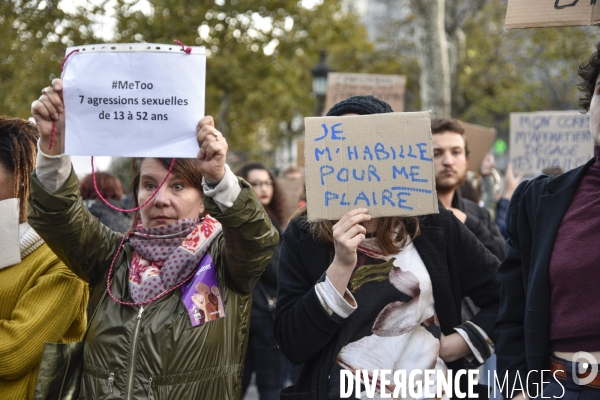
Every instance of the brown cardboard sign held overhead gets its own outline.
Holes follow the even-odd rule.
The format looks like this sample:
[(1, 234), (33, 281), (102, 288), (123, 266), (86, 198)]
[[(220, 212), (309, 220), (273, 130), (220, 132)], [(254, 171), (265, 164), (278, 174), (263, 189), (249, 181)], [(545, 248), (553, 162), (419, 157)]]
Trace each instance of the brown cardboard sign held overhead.
[(299, 167), (303, 167), (305, 166), (304, 155), (304, 140), (298, 140), (296, 141), (297, 149), (297, 160), (296, 165)]
[(404, 98), (406, 82), (406, 77), (402, 75), (369, 74), (357, 73), (328, 73), (328, 80), (327, 100), (325, 112), (331, 108), (335, 104), (352, 96), (363, 95), (372, 95), (388, 103), (394, 111), (399, 112), (404, 111)]
[(490, 151), (495, 139), (496, 133), (495, 129), (467, 123), (459, 121), (465, 130), (465, 135), (469, 152), (468, 160), (469, 170), (475, 172), (479, 172), (481, 164), (486, 154)]
[(554, 111), (519, 113), (510, 113), (510, 159), (514, 173), (522, 172), (526, 175), (530, 176), (540, 173), (544, 168), (559, 167), (567, 171), (584, 164), (594, 156), (594, 142), (590, 130), (590, 116), (582, 114), (575, 111)]
[(282, 218), (284, 223), (281, 227), (282, 231), (287, 225), (286, 223), (294, 212), (299, 208), (299, 202), (302, 192), (303, 180), (294, 180), (281, 177), (276, 177), (277, 184), (282, 193)]
[(305, 117), (305, 168), (308, 216), (309, 221), (320, 219), (337, 220), (350, 210), (366, 206), (373, 217), (422, 215), (438, 213), (438, 204), (435, 186), (435, 175), (433, 163), (430, 116), (428, 112), (392, 113), (360, 116), (330, 117)]
[(592, 25), (600, 23), (600, 4), (595, 0), (509, 0), (507, 10), (505, 25), (505, 29), (540, 27), (576, 26), (579, 25)]

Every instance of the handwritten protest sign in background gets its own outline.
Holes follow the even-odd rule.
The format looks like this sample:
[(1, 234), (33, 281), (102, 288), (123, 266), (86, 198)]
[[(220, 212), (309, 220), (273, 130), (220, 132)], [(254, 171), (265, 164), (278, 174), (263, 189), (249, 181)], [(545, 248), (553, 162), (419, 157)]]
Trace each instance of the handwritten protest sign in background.
[(299, 167), (304, 167), (305, 165), (304, 157), (305, 149), (305, 143), (303, 139), (302, 140), (298, 140), (296, 141), (297, 147), (297, 160), (296, 165)]
[[(287, 179), (283, 177), (276, 177), (277, 184), (282, 193), (282, 220), (287, 222), (292, 215), (299, 207), (300, 194), (302, 193), (303, 180), (297, 180)], [(283, 231), (286, 225), (280, 227)]]
[(325, 112), (337, 103), (349, 97), (359, 95), (372, 95), (387, 102), (395, 112), (400, 112), (404, 111), (404, 100), (406, 81), (406, 77), (402, 75), (368, 74), (357, 73), (328, 73), (328, 80), (327, 100), (325, 110)]
[(199, 150), (195, 130), (198, 122), (204, 115), (206, 58), (203, 47), (193, 47), (190, 54), (183, 53), (180, 46), (151, 44), (113, 44), (107, 45), (89, 45), (67, 49), (67, 54), (76, 48), (81, 51), (72, 54), (67, 60), (63, 74), (66, 123), (65, 153), (72, 155), (143, 157), (196, 157)]
[(510, 113), (510, 159), (514, 172), (522, 172), (526, 175), (534, 175), (540, 173), (544, 168), (553, 167), (560, 167), (567, 171), (586, 163), (594, 154), (594, 145), (589, 126), (589, 115), (583, 115), (577, 111), (547, 111), (549, 112), (515, 113)]
[(435, 187), (435, 176), (432, 158), (432, 138), (429, 112), (413, 112), (341, 117), (305, 117), (305, 164), (308, 216), (308, 220), (324, 219), (337, 220), (353, 208), (367, 207), (372, 217), (421, 215), (439, 212)]
[(465, 130), (465, 136), (469, 152), (468, 159), (468, 166), (469, 170), (478, 173), (482, 162), (486, 154), (490, 152), (492, 146), (496, 135), (495, 129), (467, 123), (460, 121), (459, 122)]
[(585, 25), (592, 25), (600, 23), (600, 4), (593, 0), (509, 0), (508, 2), (506, 19), (505, 24), (506, 29), (537, 27), (551, 27)]

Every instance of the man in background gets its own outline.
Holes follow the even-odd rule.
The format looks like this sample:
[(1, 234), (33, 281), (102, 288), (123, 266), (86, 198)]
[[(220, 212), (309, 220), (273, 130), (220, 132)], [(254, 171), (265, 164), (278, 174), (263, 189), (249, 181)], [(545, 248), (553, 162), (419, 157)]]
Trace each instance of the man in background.
[(501, 261), (504, 257), (504, 239), (495, 223), (490, 216), (488, 211), (481, 207), (476, 203), (462, 197), (457, 189), (465, 182), (468, 168), (468, 148), (464, 134), (464, 129), (457, 120), (446, 118), (433, 118), (432, 123), (434, 165), (436, 177), (436, 188), (439, 202), (447, 209), (451, 210), (460, 221), (464, 223), (469, 230), (474, 233), (481, 243)]

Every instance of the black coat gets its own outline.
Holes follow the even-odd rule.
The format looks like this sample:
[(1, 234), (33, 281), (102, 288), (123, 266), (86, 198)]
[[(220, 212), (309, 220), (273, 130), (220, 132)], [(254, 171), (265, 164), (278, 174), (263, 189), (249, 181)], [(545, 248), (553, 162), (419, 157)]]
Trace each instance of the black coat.
[[(550, 343), (550, 292), (549, 265), (556, 235), (578, 187), (588, 169), (596, 160), (592, 159), (587, 164), (556, 177), (541, 176), (529, 181), (521, 183), (512, 196), (506, 218), (506, 226), (509, 237), (506, 243), (506, 257), (502, 263), (499, 272), (502, 284), (501, 303), (497, 325), (497, 330), (500, 337), (496, 347), (498, 376), (502, 379), (508, 372), (508, 386), (511, 390), (517, 374), (524, 384), (528, 371), (549, 369)], [(535, 389), (534, 383), (539, 383), (540, 373), (532, 374), (529, 380), (533, 393)], [(502, 393), (507, 398), (507, 392)]]
[[(280, 250), (280, 244), (278, 243), (274, 250), (273, 255), (254, 290), (253, 295), (252, 311), (251, 318), (261, 324), (263, 324), (265, 319), (272, 320), (273, 314), (269, 306), (267, 296), (270, 298), (276, 298), (277, 288), (277, 272)], [(270, 218), (273, 225), (281, 235), (281, 228), (274, 218)], [(266, 324), (266, 328), (270, 331), (270, 326)]]
[[(315, 240), (308, 229), (309, 225), (303, 217), (292, 221), (282, 237), (278, 279), (278, 297), (274, 331), (276, 339), (284, 355), (296, 365), (302, 365), (293, 390), (292, 399), (325, 399), (327, 390), (328, 375), (343, 344), (338, 344), (335, 339), (345, 320), (335, 314), (331, 316), (325, 311), (316, 294), (315, 284), (322, 278), (330, 263), (330, 245)], [(436, 311), (442, 333), (448, 335), (454, 332), (453, 328), (461, 325), (461, 299), (468, 295), (482, 310), (471, 320), (495, 340), (494, 325), (497, 317), (499, 289), (497, 270), (499, 262), (452, 213), (440, 208), (440, 213), (420, 218), (420, 235), (414, 240), (414, 244), (428, 271), (431, 279)], [(448, 365), (452, 369), (464, 368), (466, 360), (462, 359)]]
[(499, 260), (503, 260), (505, 255), (504, 244), (504, 238), (500, 232), (498, 227), (491, 217), (489, 213), (486, 209), (481, 207), (476, 203), (468, 199), (463, 198), (457, 190), (452, 201), (452, 207), (456, 208), (464, 212), (467, 216), (465, 223), (466, 227), (481, 241), (483, 245), (495, 255)]

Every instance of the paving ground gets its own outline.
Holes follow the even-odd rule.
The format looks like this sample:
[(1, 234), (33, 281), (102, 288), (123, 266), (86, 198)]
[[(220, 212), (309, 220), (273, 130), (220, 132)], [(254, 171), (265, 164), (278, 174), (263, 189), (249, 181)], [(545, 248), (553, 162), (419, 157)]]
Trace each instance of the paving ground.
[(253, 377), (250, 385), (248, 388), (243, 400), (259, 400), (259, 397), (258, 393), (257, 388), (254, 382), (254, 375)]

